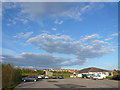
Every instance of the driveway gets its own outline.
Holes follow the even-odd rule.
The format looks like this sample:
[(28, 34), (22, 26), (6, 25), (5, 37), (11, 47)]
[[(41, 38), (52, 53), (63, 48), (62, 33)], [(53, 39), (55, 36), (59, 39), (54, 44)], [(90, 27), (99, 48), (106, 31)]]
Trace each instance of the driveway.
[(118, 81), (112, 80), (96, 80), (84, 79), (74, 78), (72, 79), (40, 79), (39, 81), (35, 82), (23, 82), (16, 87), (17, 88), (22, 88), (20, 89), (25, 88), (118, 88)]

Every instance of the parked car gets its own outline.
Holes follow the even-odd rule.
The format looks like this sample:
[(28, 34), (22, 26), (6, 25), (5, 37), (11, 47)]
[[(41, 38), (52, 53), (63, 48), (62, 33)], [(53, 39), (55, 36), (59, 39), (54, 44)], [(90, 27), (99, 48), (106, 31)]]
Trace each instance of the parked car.
[(120, 80), (120, 75), (115, 75), (111, 78), (115, 80)]
[(87, 74), (82, 74), (82, 78), (87, 78)]
[(56, 75), (51, 76), (52, 79), (56, 79), (57, 78)]
[(34, 75), (30, 75), (21, 79), (25, 82), (26, 81), (32, 81), (36, 82), (38, 79), (38, 77)]
[(42, 79), (43, 77), (44, 76), (40, 75), (39, 74), (38, 79)]
[(49, 78), (46, 74), (45, 79), (49, 79)]
[(63, 79), (64, 77), (61, 75), (58, 76), (59, 79)]
[(89, 78), (89, 79), (93, 77), (95, 75), (93, 74), (87, 74), (87, 78)]
[(106, 78), (100, 75), (96, 75), (98, 76), (93, 76), (92, 79), (97, 80), (103, 79)]

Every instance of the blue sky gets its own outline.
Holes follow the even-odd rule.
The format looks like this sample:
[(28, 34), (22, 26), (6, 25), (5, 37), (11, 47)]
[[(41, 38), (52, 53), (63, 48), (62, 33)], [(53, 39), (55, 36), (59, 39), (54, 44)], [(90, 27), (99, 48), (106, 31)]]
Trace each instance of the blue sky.
[(104, 3), (100, 2), (95, 3), (93, 2), (82, 2), (72, 3), (68, 2), (58, 3), (43, 3), (41, 2), (37, 3), (33, 2), (29, 3), (7, 3), (7, 2), (2, 4), (3, 15), (2, 20), (2, 32), (3, 38), (2, 42), (3, 48), (2, 46), (3, 53), (2, 57), (3, 62), (8, 62), (13, 64), (17, 66), (28, 68), (52, 68), (75, 69), (79, 69), (89, 67), (96, 67), (108, 69), (117, 69), (118, 65), (118, 54), (117, 50), (118, 30), (118, 10), (117, 3), (109, 2)]

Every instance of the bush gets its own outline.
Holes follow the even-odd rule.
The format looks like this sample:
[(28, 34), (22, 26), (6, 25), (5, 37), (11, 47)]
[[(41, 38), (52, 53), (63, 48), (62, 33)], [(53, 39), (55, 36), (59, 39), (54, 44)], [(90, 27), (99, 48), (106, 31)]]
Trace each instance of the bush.
[(114, 70), (113, 73), (113, 75), (120, 75), (120, 71), (118, 70)]
[(21, 69), (17, 69), (15, 68), (10, 64), (2, 64), (2, 88), (5, 90), (6, 90), (12, 86), (14, 86), (21, 82)]

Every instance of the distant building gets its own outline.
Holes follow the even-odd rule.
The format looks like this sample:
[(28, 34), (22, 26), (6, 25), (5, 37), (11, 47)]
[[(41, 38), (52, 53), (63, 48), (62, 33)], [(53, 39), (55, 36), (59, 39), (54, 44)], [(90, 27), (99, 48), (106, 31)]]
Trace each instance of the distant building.
[(98, 68), (92, 67), (88, 68), (86, 68), (73, 73), (70, 77), (82, 77), (82, 74), (91, 74), (98, 75), (103, 74), (107, 76), (112, 75), (112, 71)]
[(80, 70), (67, 69), (41, 69), (41, 71), (53, 71), (64, 72), (64, 71), (69, 72), (75, 72)]
[(53, 75), (53, 72), (47, 71), (45, 71), (45, 75), (46, 75), (50, 77)]

